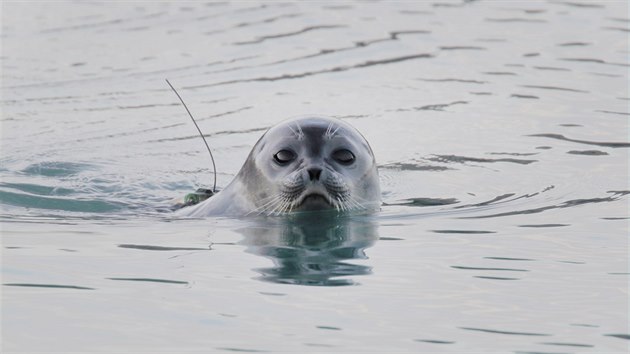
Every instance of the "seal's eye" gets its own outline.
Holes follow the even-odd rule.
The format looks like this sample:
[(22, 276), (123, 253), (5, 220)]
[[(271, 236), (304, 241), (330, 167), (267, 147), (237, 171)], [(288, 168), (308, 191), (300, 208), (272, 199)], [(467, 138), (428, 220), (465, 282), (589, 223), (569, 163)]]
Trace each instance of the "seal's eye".
[(282, 165), (287, 164), (294, 160), (297, 156), (293, 151), (289, 150), (281, 150), (275, 154), (274, 158), (276, 162)]
[(355, 160), (355, 155), (350, 151), (346, 149), (341, 149), (334, 151), (332, 154), (332, 158), (339, 163), (344, 165), (348, 165), (352, 164)]

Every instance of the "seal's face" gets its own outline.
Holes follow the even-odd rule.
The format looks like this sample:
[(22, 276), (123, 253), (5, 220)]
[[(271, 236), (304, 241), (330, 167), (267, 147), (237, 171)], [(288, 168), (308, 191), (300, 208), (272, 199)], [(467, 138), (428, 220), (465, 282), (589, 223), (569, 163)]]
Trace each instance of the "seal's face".
[(289, 212), (334, 209), (341, 211), (356, 211), (377, 209), (380, 205), (380, 189), (374, 156), (367, 142), (353, 127), (337, 119), (316, 117), (289, 120), (271, 128), (259, 141), (254, 148), (241, 172), (256, 208), (253, 213), (271, 215)]

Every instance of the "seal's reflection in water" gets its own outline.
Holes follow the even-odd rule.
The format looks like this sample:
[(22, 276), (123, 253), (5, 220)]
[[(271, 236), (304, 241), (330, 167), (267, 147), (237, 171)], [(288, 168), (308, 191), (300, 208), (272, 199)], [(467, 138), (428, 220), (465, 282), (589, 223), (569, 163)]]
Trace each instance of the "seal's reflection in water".
[(366, 275), (371, 273), (371, 267), (363, 265), (347, 263), (343, 261), (358, 259), (367, 259), (364, 249), (372, 246), (379, 239), (376, 225), (367, 219), (340, 218), (320, 213), (308, 213), (308, 214), (273, 220), (267, 220), (257, 225), (239, 230), (244, 236), (242, 243), (247, 246), (246, 252), (266, 257), (273, 261), (274, 267), (254, 269), (260, 274), (259, 280), (278, 283), (317, 286), (341, 286), (358, 284), (348, 276)]

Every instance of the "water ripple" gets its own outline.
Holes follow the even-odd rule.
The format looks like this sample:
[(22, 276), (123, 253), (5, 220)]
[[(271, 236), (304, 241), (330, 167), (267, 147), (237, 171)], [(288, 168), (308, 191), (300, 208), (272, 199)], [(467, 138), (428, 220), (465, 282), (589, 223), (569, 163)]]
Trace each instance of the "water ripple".
[(320, 49), (317, 53), (273, 61), (268, 63), (256, 65), (242, 66), (206, 72), (203, 74), (221, 73), (251, 68), (256, 68), (272, 66), (304, 60), (311, 59), (358, 49), (370, 46), (374, 44), (399, 40), (401, 35), (416, 34), (428, 34), (432, 32), (425, 30), (402, 30), (398, 31), (389, 32), (389, 36), (385, 38), (380, 38), (368, 40), (355, 41), (354, 45), (345, 47)]
[(502, 277), (490, 276), (474, 276), (474, 278), (486, 279), (493, 280), (504, 280), (508, 281), (513, 280), (520, 280), (522, 279), (518, 278)]
[(572, 150), (567, 152), (569, 154), (577, 155), (596, 156), (601, 156), (610, 155), (606, 152), (605, 152), (597, 150), (588, 150), (582, 151)]
[(184, 247), (161, 246), (151, 245), (124, 244), (119, 244), (118, 247), (120, 248), (135, 249), (153, 251), (207, 251), (212, 250), (209, 248)]
[(630, 66), (630, 64), (622, 63), (616, 63), (608, 62), (604, 60), (600, 59), (586, 58), (560, 58), (559, 60), (575, 62), (583, 62), (601, 64), (617, 66), (622, 66), (626, 67)]
[(547, 23), (547, 21), (545, 20), (539, 19), (517, 18), (487, 18), (484, 20), (488, 22), (509, 23)]
[(436, 157), (427, 159), (435, 162), (452, 163), (459, 163), (464, 164), (468, 162), (487, 163), (505, 162), (526, 165), (539, 161), (537, 160), (528, 160), (524, 159), (504, 158), (495, 159), (481, 158), (477, 158), (461, 156), (453, 155), (436, 155)]
[(420, 81), (435, 82), (453, 82), (464, 83), (485, 84), (489, 82), (485, 81), (482, 81), (469, 79), (455, 78), (435, 79), (416, 78), (418, 79), (415, 79)]
[(572, 7), (585, 8), (603, 8), (606, 6), (599, 4), (595, 3), (577, 2), (555, 2), (553, 3), (560, 4)]
[(547, 345), (560, 346), (579, 347), (583, 347), (590, 348), (594, 347), (594, 345), (586, 344), (572, 343), (552, 342), (543, 342), (539, 344)]
[(621, 115), (630, 116), (630, 113), (626, 112), (620, 112), (604, 110), (596, 110), (596, 112), (606, 113), (608, 114), (612, 114)]
[(453, 344), (457, 342), (452, 341), (436, 340), (422, 339), (416, 339), (413, 341), (429, 343), (434, 344)]
[(486, 50), (488, 49), (484, 47), (474, 46), (440, 46), (439, 49), (442, 50), (448, 51), (463, 50)]
[[(493, 234), (497, 232), (495, 231), (475, 230), (431, 230), (431, 232), (442, 234)], [(453, 268), (457, 268), (459, 267), (455, 267)]]
[(416, 107), (408, 108), (401, 108), (396, 110), (397, 112), (416, 111), (422, 111), (426, 110), (435, 111), (444, 111), (445, 108), (455, 105), (463, 104), (467, 104), (470, 102), (466, 101), (454, 101), (454, 102), (443, 104), (435, 104)]
[(96, 213), (109, 213), (119, 211), (124, 209), (124, 205), (117, 202), (94, 199), (78, 199), (74, 197), (62, 198), (64, 197), (53, 197), (37, 195), (33, 195), (22, 193), (16, 193), (4, 191), (0, 191), (0, 202), (3, 204), (27, 208), (33, 208), (79, 212)]
[[(238, 134), (246, 134), (256, 132), (261, 132), (265, 131), (269, 129), (269, 127), (261, 127), (259, 128), (255, 128), (239, 130), (232, 130), (218, 131), (211, 133), (203, 134), (204, 137), (210, 137), (224, 135), (230, 135), (230, 136)], [(186, 140), (199, 139), (199, 135), (192, 135), (188, 136), (170, 138), (166, 138), (160, 139), (150, 140), (147, 142), (158, 142), (177, 141)]]
[(571, 69), (558, 67), (542, 66), (535, 66), (532, 68), (540, 70), (559, 71), (571, 71)]
[(623, 148), (630, 147), (630, 143), (622, 142), (599, 142), (583, 140), (568, 138), (560, 134), (532, 134), (526, 136), (535, 137), (542, 137), (573, 142), (582, 144), (593, 145), (615, 148)]
[(592, 45), (591, 43), (583, 42), (568, 42), (564, 43), (561, 43), (557, 45), (560, 46), (565, 47), (574, 46), (587, 46)]
[(296, 79), (315, 75), (333, 73), (365, 68), (380, 65), (386, 65), (410, 60), (432, 58), (434, 56), (430, 54), (423, 53), (421, 54), (416, 54), (390, 58), (374, 60), (370, 60), (365, 62), (352, 65), (342, 66), (319, 70), (315, 71), (311, 71), (294, 74), (284, 74), (279, 76), (269, 77), (260, 77), (256, 78), (232, 80), (215, 83), (190, 86), (184, 87), (184, 89), (196, 89), (201, 88), (235, 84), (239, 83), (256, 82), (264, 82), (277, 81), (291, 79)]
[(66, 289), (89, 290), (95, 290), (94, 288), (79, 286), (70, 285), (48, 284), (42, 284), (22, 283), (5, 283), (2, 285), (7, 286), (23, 287), (46, 288), (53, 288)]
[(569, 92), (586, 93), (590, 93), (587, 91), (569, 88), (553, 86), (535, 85), (521, 85), (521, 87), (539, 89), (548, 90), (565, 91)]
[(393, 163), (379, 165), (378, 168), (391, 169), (401, 171), (439, 171), (452, 170), (452, 168), (441, 166), (430, 165), (418, 163), (406, 162), (397, 162)]
[(527, 224), (525, 225), (518, 225), (519, 227), (526, 228), (542, 228), (559, 227), (563, 227), (570, 226), (570, 224)]
[(531, 95), (515, 94), (511, 94), (510, 98), (511, 97), (525, 99), (539, 99), (539, 97), (537, 96)]
[(165, 283), (170, 284), (189, 284), (189, 283), (185, 281), (171, 280), (166, 279), (150, 278), (123, 278), (113, 277), (111, 278), (106, 278), (106, 279), (119, 281), (123, 281), (144, 282)]
[(523, 269), (503, 268), (482, 267), (477, 267), (457, 266), (451, 266), (451, 268), (465, 270), (477, 270), (498, 271), (503, 271), (524, 272), (529, 272), (529, 270)]
[(403, 206), (413, 206), (417, 207), (434, 206), (438, 206), (454, 204), (459, 203), (459, 200), (452, 198), (409, 198), (398, 201), (394, 203), (383, 203), (383, 205), (388, 206), (398, 205)]
[(307, 27), (296, 31), (290, 32), (271, 35), (261, 36), (255, 39), (250, 41), (234, 42), (233, 45), (242, 45), (257, 44), (265, 41), (271, 39), (283, 38), (288, 37), (295, 36), (316, 30), (325, 29), (340, 28), (346, 26), (338, 25), (320, 25)]
[(618, 338), (628, 340), (630, 340), (630, 335), (628, 334), (606, 334), (603, 336), (606, 336)]
[(20, 172), (27, 175), (38, 175), (50, 177), (63, 177), (72, 176), (87, 170), (92, 170), (96, 168), (96, 166), (88, 163), (49, 161), (29, 165)]
[(582, 199), (568, 200), (558, 205), (554, 205), (530, 209), (512, 211), (488, 215), (479, 216), (461, 217), (465, 219), (478, 219), (498, 217), (540, 213), (549, 210), (567, 208), (587, 204), (594, 204), (606, 202), (611, 202), (619, 200), (622, 197), (630, 193), (630, 191), (608, 191), (613, 195), (608, 197), (598, 198)]
[(84, 29), (93, 28), (105, 27), (113, 25), (117, 25), (138, 20), (146, 19), (150, 19), (160, 17), (167, 14), (166, 12), (158, 12), (150, 14), (144, 16), (125, 18), (121, 18), (99, 22), (88, 23), (84, 24), (52, 28), (41, 30), (41, 33), (53, 33), (65, 31), (71, 31)]
[(296, 13), (291, 13), (289, 14), (285, 14), (271, 17), (260, 20), (255, 21), (243, 22), (234, 25), (234, 28), (240, 28), (247, 27), (260, 24), (266, 24), (275, 22), (281, 19), (298, 17), (303, 15), (304, 14)]
[(487, 329), (468, 327), (459, 327), (460, 329), (490, 333), (495, 334), (513, 335), (530, 336), (551, 336), (551, 334), (534, 333), (528, 332), (521, 332), (509, 331), (497, 330)]

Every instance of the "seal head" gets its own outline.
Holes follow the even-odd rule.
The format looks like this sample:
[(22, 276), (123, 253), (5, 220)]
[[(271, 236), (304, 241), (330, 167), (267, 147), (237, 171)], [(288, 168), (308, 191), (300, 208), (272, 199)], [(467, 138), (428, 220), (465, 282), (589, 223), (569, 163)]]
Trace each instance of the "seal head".
[[(356, 129), (344, 122), (337, 119), (324, 117), (309, 117), (287, 120), (269, 129), (254, 146), (245, 163), (231, 184), (217, 195), (192, 208), (191, 216), (199, 216), (221, 214), (265, 215), (278, 215), (288, 213), (325, 210), (332, 210), (340, 212), (361, 212), (377, 210), (380, 206), (380, 191), (378, 174), (373, 153), (367, 141)], [(232, 204), (227, 206), (225, 198), (230, 198)]]

